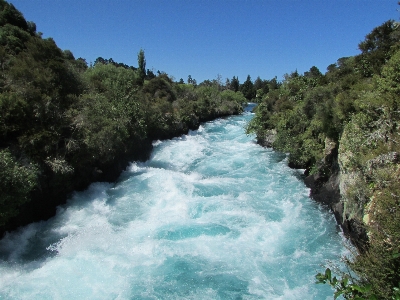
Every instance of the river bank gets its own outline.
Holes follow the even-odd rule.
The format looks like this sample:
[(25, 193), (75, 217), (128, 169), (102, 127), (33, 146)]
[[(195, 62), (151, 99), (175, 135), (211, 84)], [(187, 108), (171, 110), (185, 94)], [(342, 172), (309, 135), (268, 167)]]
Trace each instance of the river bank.
[[(318, 163), (316, 169), (313, 174), (309, 174), (310, 170), (305, 170), (303, 178), (305, 184), (310, 190), (310, 197), (317, 202), (327, 206), (334, 216), (337, 223), (345, 235), (357, 249), (362, 250), (365, 246), (368, 239), (365, 228), (357, 219), (350, 218), (344, 214), (344, 205), (340, 188), (341, 174), (340, 167), (338, 161), (338, 148), (336, 143), (329, 139), (325, 139), (324, 157)], [(262, 138), (257, 138), (257, 143), (266, 148), (273, 148), (272, 145), (275, 138), (276, 131), (272, 130)], [(294, 165), (289, 163), (289, 167), (296, 169), (302, 166)]]
[(189, 130), (197, 130), (202, 123), (230, 115), (237, 115), (243, 111), (239, 109), (228, 111), (213, 111), (212, 113), (198, 117), (194, 117), (185, 123), (175, 124), (161, 133), (154, 134), (148, 138), (130, 142), (131, 148), (121, 152), (114, 160), (106, 162), (98, 161), (89, 165), (86, 165), (79, 169), (75, 170), (73, 177), (65, 178), (65, 184), (54, 184), (57, 180), (57, 174), (48, 173), (41, 176), (40, 181), (40, 188), (32, 192), (30, 201), (22, 205), (19, 209), (19, 213), (8, 221), (4, 226), (0, 226), (0, 237), (4, 237), (6, 233), (31, 223), (49, 219), (55, 215), (59, 205), (65, 204), (68, 198), (75, 191), (80, 191), (85, 190), (92, 182), (114, 182), (132, 161), (144, 161), (148, 160), (152, 152), (153, 148), (152, 144), (154, 140), (164, 140), (188, 134)]

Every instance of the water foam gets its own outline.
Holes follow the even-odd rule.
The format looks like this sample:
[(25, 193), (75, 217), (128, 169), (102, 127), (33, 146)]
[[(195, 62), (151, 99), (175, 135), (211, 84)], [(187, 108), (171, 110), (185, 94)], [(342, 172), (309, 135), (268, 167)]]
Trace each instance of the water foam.
[(132, 163), (115, 184), (98, 183), (91, 185), (87, 191), (74, 194), (67, 204), (59, 208), (57, 216), (48, 221), (34, 224), (6, 236), (0, 243), (0, 298), (11, 299), (322, 299), (333, 295), (328, 287), (313, 284), (315, 274), (327, 260), (337, 260), (344, 250), (333, 219), (326, 210), (307, 198), (309, 191), (291, 169), (287, 167), (282, 155), (256, 145), (252, 137), (243, 134), (243, 125), (251, 114), (218, 120), (201, 126), (200, 130), (181, 138), (155, 143), (152, 158), (144, 163)]

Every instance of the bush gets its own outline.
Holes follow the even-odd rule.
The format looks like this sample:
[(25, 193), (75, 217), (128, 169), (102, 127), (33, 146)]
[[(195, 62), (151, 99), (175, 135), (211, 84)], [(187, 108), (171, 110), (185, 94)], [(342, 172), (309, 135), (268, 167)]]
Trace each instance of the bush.
[(37, 183), (37, 170), (36, 166), (28, 163), (24, 164), (15, 160), (15, 159), (11, 154), (9, 150), (0, 150), (0, 170), (1, 168), (0, 177), (0, 226), (4, 225), (10, 218), (16, 215), (20, 206), (29, 200), (29, 194), (35, 187)]

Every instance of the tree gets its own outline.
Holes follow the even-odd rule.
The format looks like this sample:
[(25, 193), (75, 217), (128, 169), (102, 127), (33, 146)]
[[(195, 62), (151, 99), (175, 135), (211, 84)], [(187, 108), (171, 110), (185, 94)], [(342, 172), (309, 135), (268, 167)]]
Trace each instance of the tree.
[(107, 63), (105, 59), (101, 57), (100, 57), (96, 58), (96, 60), (94, 61), (94, 65), (101, 64), (105, 64)]
[(190, 75), (188, 75), (187, 83), (190, 84), (194, 83), (193, 82), (192, 76)]
[(398, 46), (398, 37), (399, 27), (394, 21), (390, 20), (384, 23), (380, 26), (376, 27), (373, 31), (366, 36), (365, 40), (358, 45), (360, 50), (362, 51), (362, 54), (357, 58), (361, 65), (363, 73), (365, 77), (370, 77), (374, 73), (379, 73), (382, 67), (385, 63), (390, 58), (392, 46), (397, 43)]
[(260, 77), (261, 76), (258, 76), (255, 81), (254, 84), (255, 91), (256, 90), (258, 90), (263, 88), (263, 82)]
[(230, 89), (234, 91), (235, 92), (237, 92), (239, 89), (239, 84), (240, 86), (239, 82), (238, 77), (233, 76), (233, 77), (230, 84)]
[(140, 84), (143, 84), (146, 76), (146, 63), (144, 51), (145, 50), (141, 49), (138, 54), (138, 72)]
[(250, 75), (248, 75), (246, 80), (241, 87), (241, 91), (244, 95), (247, 100), (251, 101), (255, 96), (256, 95), (256, 91), (254, 90), (254, 86), (252, 81)]
[(270, 90), (274, 90), (279, 89), (279, 88), (281, 85), (280, 81), (279, 83), (278, 81), (276, 75), (273, 79), (269, 80), (267, 84), (268, 90), (268, 91)]
[(3, 25), (9, 24), (13, 25), (27, 31), (29, 30), (28, 24), (24, 18), (21, 12), (16, 9), (13, 4), (10, 4), (3, 0), (1, 0), (0, 3), (0, 26), (5, 26)]
[(70, 50), (64, 50), (63, 53), (63, 58), (67, 60), (75, 60), (75, 58), (73, 54)]
[(309, 71), (305, 72), (304, 75), (305, 77), (314, 78), (319, 78), (323, 75), (322, 74), (318, 68), (314, 66), (312, 67), (311, 67)]
[(150, 80), (156, 77), (156, 76), (152, 70), (147, 69), (147, 72), (146, 79)]

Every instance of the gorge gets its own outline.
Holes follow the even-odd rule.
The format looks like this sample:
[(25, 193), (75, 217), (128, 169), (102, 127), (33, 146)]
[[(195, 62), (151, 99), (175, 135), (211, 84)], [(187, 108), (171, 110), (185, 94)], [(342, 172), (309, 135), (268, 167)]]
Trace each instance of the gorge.
[(56, 216), (49, 220), (31, 224), (5, 236), (0, 242), (0, 297), (8, 299), (80, 299), (84, 298), (109, 299), (231, 299), (235, 298), (258, 299), (325, 299), (333, 293), (328, 286), (315, 284), (315, 272), (330, 261), (339, 266), (340, 256), (346, 253), (345, 242), (330, 212), (309, 198), (309, 189), (304, 186), (300, 171), (287, 167), (286, 155), (257, 145), (253, 136), (244, 135), (244, 125), (253, 116), (248, 111), (242, 115), (229, 117), (202, 124), (198, 130), (172, 140), (156, 141), (150, 160), (131, 164), (115, 183), (94, 183), (85, 191), (75, 193), (67, 204), (59, 207)]

